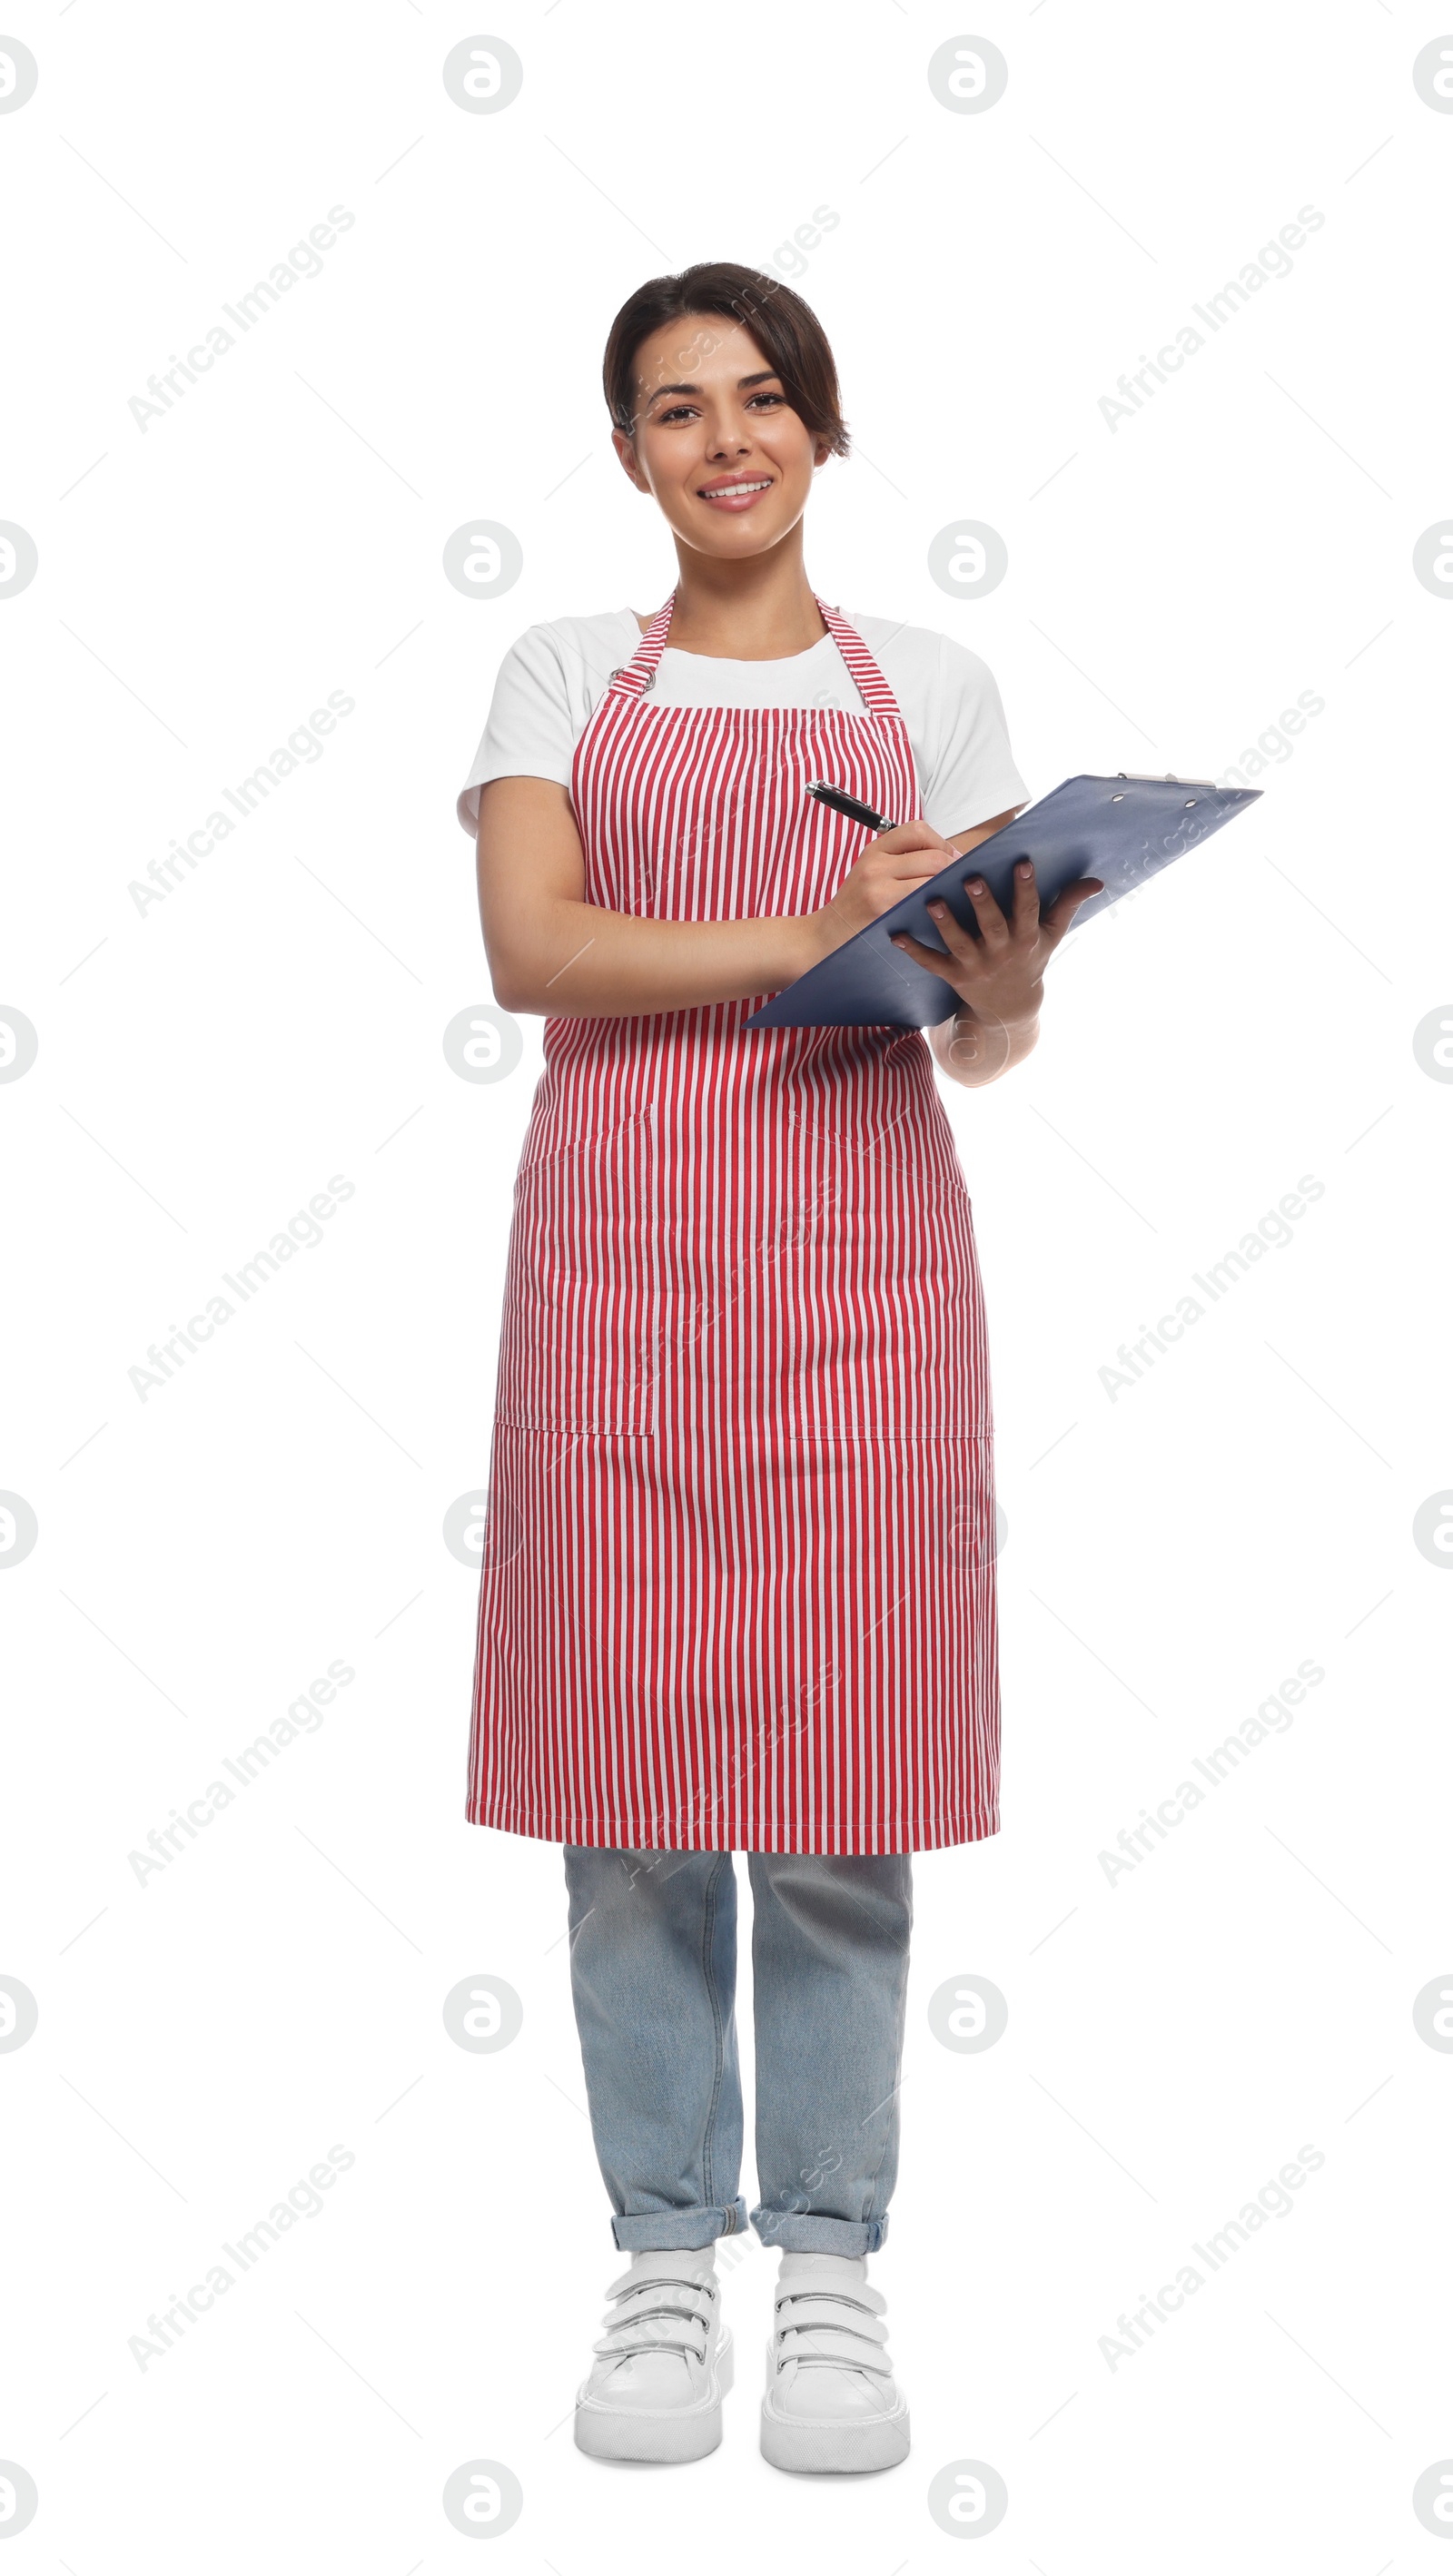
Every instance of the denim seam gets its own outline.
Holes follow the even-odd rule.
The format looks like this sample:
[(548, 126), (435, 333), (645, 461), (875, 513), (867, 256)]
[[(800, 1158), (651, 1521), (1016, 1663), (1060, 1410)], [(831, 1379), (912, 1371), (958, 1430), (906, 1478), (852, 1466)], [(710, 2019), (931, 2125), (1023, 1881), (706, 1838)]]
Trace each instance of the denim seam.
[[(704, 1976), (711, 2002), (716, 2038), (713, 2090), (706, 2118), (702, 2146), (703, 2202), (710, 2208), (718, 2206), (712, 2160), (712, 2137), (724, 2076), (724, 2029), (712, 1957), (712, 1938), (716, 1909), (716, 1895), (721, 1872), (720, 1863), (707, 1882), (704, 1901), (702, 1962)], [(735, 2214), (728, 2212), (727, 2232), (733, 2232)], [(729, 1855), (722, 1855), (728, 1867), (732, 1866)]]
[[(901, 2088), (902, 2074), (903, 2038), (906, 2016), (906, 1995), (912, 1922), (911, 1891), (908, 1900), (908, 1924), (910, 1940), (903, 1945), (899, 1975), (896, 1981), (895, 2026), (898, 2035), (893, 2068), (893, 2085), (889, 2100), (891, 2104)], [(886, 2225), (886, 2215), (882, 2213), (875, 2219), (868, 2214), (877, 2194), (877, 2185), (887, 2153), (895, 2112), (891, 2110), (885, 2122), (879, 2157), (871, 2175), (863, 2215), (863, 2223), (873, 2229), (882, 2230)]]

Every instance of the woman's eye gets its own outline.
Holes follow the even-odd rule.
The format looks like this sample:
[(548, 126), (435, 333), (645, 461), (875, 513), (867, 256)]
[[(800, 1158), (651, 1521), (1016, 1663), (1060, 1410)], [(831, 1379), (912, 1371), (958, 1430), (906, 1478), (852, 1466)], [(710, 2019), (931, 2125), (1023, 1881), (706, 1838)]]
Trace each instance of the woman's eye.
[[(690, 416), (695, 408), (690, 404), (679, 404), (663, 410), (655, 416), (657, 425), (671, 425)], [(750, 398), (747, 407), (751, 408), (760, 403), (775, 406), (785, 405), (785, 396), (778, 392), (762, 392)]]

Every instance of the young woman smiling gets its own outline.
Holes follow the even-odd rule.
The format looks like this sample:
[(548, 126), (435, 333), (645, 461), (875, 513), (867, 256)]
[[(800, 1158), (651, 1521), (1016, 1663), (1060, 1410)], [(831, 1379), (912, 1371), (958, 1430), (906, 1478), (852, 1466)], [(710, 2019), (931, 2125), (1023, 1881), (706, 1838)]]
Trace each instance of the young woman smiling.
[[(1035, 1045), (1045, 964), (1096, 880), (1068, 889), (1042, 918), (1027, 865), (1008, 919), (970, 872), (977, 935), (938, 915), (949, 958), (905, 938), (904, 953), (954, 985), (960, 1007), (942, 1026), (742, 1030), (759, 1004), (1010, 819), (1026, 799), (986, 666), (939, 633), (830, 607), (805, 576), (802, 519), (820, 466), (848, 450), (831, 350), (812, 311), (781, 282), (727, 262), (648, 281), (615, 317), (603, 366), (616, 457), (673, 537), (678, 578), (653, 617), (620, 610), (531, 627), (506, 654), (459, 816), (476, 836), (483, 935), (498, 1003), (544, 1019), (544, 1059), (516, 1179), (505, 1287), (472, 1716), (469, 1819), (564, 1844), (575, 2005), (597, 2155), (627, 2255), (576, 2409), (576, 2442), (599, 2457), (685, 2461), (716, 2447), (733, 2360), (713, 2261), (716, 2237), (743, 2230), (734, 1851), (747, 1852), (753, 1911), (758, 2236), (781, 2251), (760, 2441), (768, 2460), (791, 2471), (877, 2470), (905, 2457), (910, 2434), (865, 2258), (883, 2244), (896, 2164), (913, 1853), (997, 1831), (998, 1711), (990, 1377), (970, 1202), (931, 1067), (970, 1087), (1000, 1078)], [(902, 821), (872, 839), (806, 792), (820, 778)]]

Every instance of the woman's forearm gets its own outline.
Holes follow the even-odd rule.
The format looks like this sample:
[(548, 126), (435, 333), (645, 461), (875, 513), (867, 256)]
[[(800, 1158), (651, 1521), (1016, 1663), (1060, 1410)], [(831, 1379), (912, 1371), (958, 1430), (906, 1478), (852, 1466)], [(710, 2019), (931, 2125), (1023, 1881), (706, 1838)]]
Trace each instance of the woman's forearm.
[(706, 921), (645, 918), (565, 899), (545, 910), (526, 959), (514, 956), (510, 973), (500, 966), (493, 976), (496, 1000), (510, 1011), (565, 1016), (630, 1016), (682, 1010), (782, 990), (828, 951), (817, 915)]

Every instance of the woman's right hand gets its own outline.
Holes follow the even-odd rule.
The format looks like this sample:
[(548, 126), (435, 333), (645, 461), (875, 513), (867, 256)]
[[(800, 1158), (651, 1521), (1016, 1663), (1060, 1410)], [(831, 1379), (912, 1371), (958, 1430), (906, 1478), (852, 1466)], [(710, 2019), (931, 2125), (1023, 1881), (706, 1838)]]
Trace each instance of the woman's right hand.
[(836, 894), (806, 920), (819, 958), (824, 957), (890, 910), (919, 885), (938, 875), (960, 853), (922, 819), (892, 827), (867, 844)]

